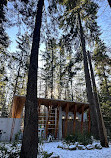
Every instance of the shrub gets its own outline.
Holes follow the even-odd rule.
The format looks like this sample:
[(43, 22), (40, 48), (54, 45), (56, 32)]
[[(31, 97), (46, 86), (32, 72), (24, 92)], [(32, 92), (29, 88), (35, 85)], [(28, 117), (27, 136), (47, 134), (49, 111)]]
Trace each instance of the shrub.
[(15, 152), (13, 152), (14, 147), (13, 146), (9, 152), (8, 150), (5, 146), (5, 144), (4, 144), (0, 146), (0, 156), (3, 158), (7, 158), (5, 157), (12, 158), (16, 158), (20, 157), (20, 151), (19, 150)]
[(48, 154), (48, 153), (44, 151), (42, 154), (44, 156), (41, 158), (50, 158), (50, 157), (53, 153), (53, 152)]
[(15, 138), (13, 143), (12, 146), (16, 146), (17, 145), (19, 141), (19, 137), (21, 133), (20, 130), (16, 135), (15, 133)]
[(80, 144), (85, 145), (92, 144), (92, 142), (91, 135), (87, 133), (82, 133), (84, 134), (78, 133), (73, 134), (75, 135), (68, 135), (64, 140), (64, 141), (66, 144), (70, 144), (73, 143), (74, 145), (75, 142), (79, 142)]
[(92, 143), (91, 135), (87, 133), (82, 133), (84, 134), (79, 134), (78, 137), (78, 142), (83, 145), (93, 144)]

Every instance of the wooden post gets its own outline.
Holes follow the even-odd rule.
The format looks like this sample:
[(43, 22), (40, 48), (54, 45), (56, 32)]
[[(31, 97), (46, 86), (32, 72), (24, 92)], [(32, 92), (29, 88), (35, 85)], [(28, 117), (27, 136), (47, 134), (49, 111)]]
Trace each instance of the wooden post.
[(76, 115), (77, 109), (77, 105), (74, 105), (74, 115), (73, 128), (73, 132), (75, 135), (75, 131), (76, 119)]
[(60, 104), (58, 102), (57, 113), (56, 123), (55, 134), (55, 138), (57, 138), (58, 127), (59, 121), (59, 116)]
[(45, 135), (46, 139), (48, 134), (48, 129), (49, 123), (48, 125), (50, 115), (51, 109), (51, 102), (49, 102), (48, 111), (48, 117), (46, 123), (46, 127), (45, 132), (46, 130), (46, 137)]
[(90, 133), (91, 125), (90, 112), (90, 108), (88, 111), (88, 118), (89, 116), (88, 123), (88, 133)]
[(84, 109), (84, 105), (82, 105), (82, 110), (81, 123), (81, 133), (83, 133), (83, 121)]
[(67, 135), (67, 130), (68, 118), (69, 106), (69, 104), (67, 102), (66, 109), (66, 113), (65, 126), (65, 138)]

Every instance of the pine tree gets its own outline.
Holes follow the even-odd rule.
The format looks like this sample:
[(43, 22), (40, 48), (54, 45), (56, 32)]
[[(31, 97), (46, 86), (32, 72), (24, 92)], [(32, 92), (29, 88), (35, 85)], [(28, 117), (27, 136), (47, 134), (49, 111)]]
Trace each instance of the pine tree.
[(42, 57), (44, 61), (45, 64), (44, 65), (43, 71), (44, 70), (43, 78), (45, 81), (46, 85), (46, 89), (49, 91), (48, 89), (50, 89), (50, 98), (54, 98), (54, 84), (55, 72), (54, 74), (57, 64), (56, 62), (57, 58), (55, 54), (56, 54), (56, 40), (54, 38), (50, 38), (50, 40), (49, 38), (46, 44), (46, 50), (43, 54), (42, 52)]
[(7, 114), (6, 110), (7, 112), (6, 108), (7, 110), (6, 103), (6, 93), (5, 95), (6, 91), (6, 85), (8, 81), (7, 72), (6, 74), (7, 69), (6, 67), (7, 63), (6, 61), (8, 58), (7, 53), (7, 49), (9, 45), (9, 39), (7, 33), (5, 31), (6, 28), (5, 25), (7, 22), (5, 10), (6, 9), (4, 9), (6, 5), (7, 7), (7, 1), (5, 0), (1, 1), (0, 2), (0, 58), (1, 62), (0, 63), (0, 104), (3, 106), (1, 107), (2, 113), (2, 117), (7, 116)]
[(93, 88), (94, 98), (97, 111), (98, 119), (99, 132), (101, 144), (103, 146), (108, 147), (108, 143), (106, 131), (103, 119), (101, 110), (100, 106), (99, 97), (98, 97), (96, 85), (95, 78), (92, 65), (91, 57), (89, 51), (87, 52), (89, 64), (90, 67), (91, 77)]
[[(70, 35), (70, 41), (75, 40), (77, 37), (80, 38), (80, 42), (83, 55), (84, 68), (86, 84), (86, 88), (87, 92), (88, 100), (91, 106), (90, 107), (91, 113), (92, 127), (92, 133), (96, 136), (94, 137), (99, 137), (97, 121), (97, 116), (95, 106), (93, 100), (93, 96), (91, 84), (90, 75), (88, 67), (86, 52), (86, 43), (87, 39), (85, 38), (84, 29), (85, 24), (88, 25), (88, 21), (87, 20), (85, 21), (86, 18), (91, 17), (92, 17), (92, 21), (94, 21), (94, 18), (97, 18), (93, 15), (98, 12), (96, 12), (97, 7), (98, 6), (94, 5), (93, 9), (95, 12), (94, 14), (91, 9), (90, 11), (89, 9), (91, 5), (92, 7), (93, 2), (88, 1), (88, 3), (86, 2), (82, 5), (81, 6), (79, 5), (80, 3), (79, 1), (75, 1), (73, 2), (69, 0), (70, 1), (64, 1), (64, 3), (66, 7), (65, 16), (65, 20), (62, 16), (60, 26), (65, 28), (65, 31), (68, 28), (69, 31), (66, 31), (69, 33), (68, 36)], [(93, 32), (93, 38), (95, 37), (94, 34), (95, 36), (93, 29), (89, 27), (89, 28), (87, 27), (89, 31), (88, 32), (92, 35)], [(81, 22), (84, 20), (84, 23)], [(69, 26), (71, 27), (67, 27), (68, 26)], [(71, 39), (72, 36), (72, 40)], [(65, 24), (65, 27), (64, 26)]]
[(97, 76), (98, 74), (100, 84), (100, 88), (101, 98), (103, 98), (103, 100), (101, 100), (101, 102), (105, 102), (103, 101), (104, 99), (104, 97), (106, 102), (107, 100), (111, 101), (110, 99), (110, 95), (111, 95), (109, 91), (110, 85), (110, 74), (111, 62), (110, 58), (107, 54), (107, 51), (104, 42), (103, 43), (100, 39), (96, 42), (95, 46), (94, 55), (93, 54), (93, 59), (95, 63), (95, 69)]
[(38, 124), (37, 101), (37, 79), (38, 61), (38, 56), (40, 37), (40, 32), (42, 17), (42, 9), (44, 5), (44, 0), (39, 0), (37, 6), (37, 13), (35, 22), (35, 26), (33, 35), (33, 39), (31, 53), (30, 63), (28, 76), (27, 93), (25, 107), (25, 112), (24, 129), (22, 145), (20, 158), (35, 158), (37, 157), (38, 141)]
[[(95, 63), (95, 71), (98, 78), (99, 90), (98, 88), (99, 92), (99, 97), (101, 108), (103, 114), (104, 122), (105, 120), (105, 125), (107, 129), (107, 131), (109, 131), (110, 127), (110, 121), (111, 123), (110, 114), (111, 97), (110, 80), (110, 74), (111, 66), (110, 66), (111, 64), (110, 59), (107, 53), (107, 49), (104, 43), (104, 42), (99, 39), (96, 43), (95, 46), (95, 48), (93, 56), (92, 60), (93, 59)], [(110, 135), (109, 132), (108, 133), (108, 135)]]
[(0, 53), (4, 53), (9, 44), (9, 41), (8, 36), (5, 31), (5, 24), (7, 21), (5, 14), (4, 8), (7, 4), (7, 0), (4, 0), (0, 2)]

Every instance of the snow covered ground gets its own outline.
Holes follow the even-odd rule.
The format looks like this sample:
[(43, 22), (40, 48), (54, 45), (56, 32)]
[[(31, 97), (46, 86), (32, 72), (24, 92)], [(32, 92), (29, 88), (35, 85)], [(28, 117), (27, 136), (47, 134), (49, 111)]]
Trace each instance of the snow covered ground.
[[(98, 149), (88, 150), (87, 149), (83, 150), (69, 150), (58, 148), (57, 149), (58, 144), (60, 147), (62, 143), (60, 142), (51, 142), (49, 143), (44, 143), (42, 147), (43, 151), (46, 151), (48, 153), (52, 153), (53, 151), (53, 155), (59, 155), (60, 157), (61, 158), (111, 158), (111, 146), (110, 144), (109, 148), (103, 148), (99, 150)], [(21, 147), (21, 144), (19, 143), (15, 146), (17, 147), (12, 147), (12, 144), (6, 143), (5, 145), (5, 149), (6, 147), (9, 153), (17, 153), (15, 152), (20, 151)], [(3, 157), (4, 158), (8, 158), (8, 154)], [(0, 150), (0, 158), (2, 157), (2, 154)], [(4, 143), (0, 143), (0, 146), (4, 145), (2, 144)], [(39, 156), (36, 157), (39, 158)], [(41, 155), (40, 158), (42, 158)], [(18, 157), (17, 155), (16, 158)]]
[(51, 142), (49, 143), (45, 143), (44, 142), (43, 149), (49, 153), (53, 152), (54, 153), (60, 156), (60, 158), (111, 158), (111, 144), (109, 148), (103, 148), (99, 150), (98, 149), (88, 150), (73, 150), (75, 151), (66, 150), (59, 148), (56, 147), (61, 143), (59, 142)]

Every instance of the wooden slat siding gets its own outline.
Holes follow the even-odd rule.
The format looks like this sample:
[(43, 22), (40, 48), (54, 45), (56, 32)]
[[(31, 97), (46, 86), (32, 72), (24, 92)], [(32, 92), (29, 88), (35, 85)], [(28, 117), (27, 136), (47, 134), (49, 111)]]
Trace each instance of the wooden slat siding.
[(83, 122), (84, 110), (84, 105), (83, 104), (82, 109), (81, 122), (81, 133), (83, 133)]
[(67, 134), (67, 130), (68, 118), (69, 106), (69, 104), (67, 102), (66, 109), (66, 113), (65, 126), (65, 134), (64, 134), (66, 138)]
[(90, 133), (91, 125), (90, 112), (90, 110), (88, 110), (88, 118), (89, 116), (88, 121), (88, 133)]
[(55, 138), (57, 138), (58, 128), (59, 120), (59, 116), (60, 104), (58, 102), (57, 113), (56, 123), (55, 134)]
[(75, 135), (75, 131), (76, 119), (76, 115), (77, 109), (77, 105), (74, 105), (74, 115), (73, 128), (73, 132)]
[(51, 102), (49, 102), (48, 111), (48, 117), (46, 123), (46, 130), (45, 128), (46, 133), (46, 137), (47, 139), (48, 132), (48, 128), (49, 124), (48, 124), (51, 111)]

